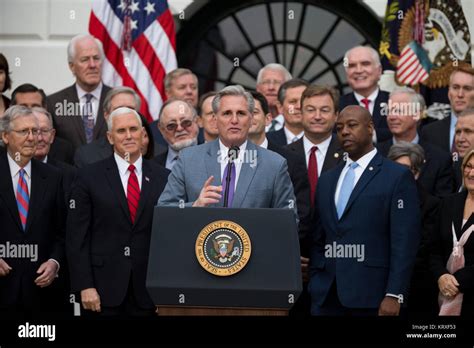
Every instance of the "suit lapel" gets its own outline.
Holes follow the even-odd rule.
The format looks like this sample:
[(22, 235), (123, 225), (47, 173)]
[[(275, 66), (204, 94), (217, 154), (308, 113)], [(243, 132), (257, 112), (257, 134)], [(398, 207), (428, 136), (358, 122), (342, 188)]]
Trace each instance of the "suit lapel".
[[(219, 150), (219, 140), (217, 139), (212, 142), (209, 147), (207, 151), (207, 155), (205, 159), (205, 163), (207, 172), (207, 177), (204, 179), (207, 180), (211, 176), (215, 177), (214, 178), (211, 184), (215, 186), (219, 186), (222, 182), (221, 175), (221, 167), (218, 154)], [(214, 206), (220, 206), (224, 205), (222, 200)]]
[(332, 135), (332, 137), (325, 157), (322, 170), (321, 173), (322, 173), (330, 169), (335, 167), (343, 158), (343, 151), (335, 135)]
[(26, 232), (28, 232), (29, 228), (33, 222), (37, 212), (38, 208), (35, 208), (41, 206), (44, 199), (44, 195), (48, 189), (47, 175), (42, 171), (35, 159), (31, 160), (31, 187), (29, 208), (28, 213), (26, 227)]
[[(467, 191), (464, 191), (456, 195), (456, 198), (453, 203), (452, 207), (450, 207), (452, 210), (453, 222), (457, 238), (459, 239), (461, 236), (464, 229), (462, 226), (462, 223), (464, 215), (464, 208), (465, 202), (467, 195)], [(468, 225), (469, 220), (464, 226), (468, 226)], [(472, 218), (472, 214), (469, 219), (470, 221)]]
[(261, 164), (262, 158), (258, 158), (258, 151), (256, 146), (248, 140), (246, 150), (250, 154), (256, 153), (257, 155), (256, 161), (257, 165), (251, 167), (249, 161), (247, 160), (243, 163), (240, 172), (238, 181), (236, 184), (235, 193), (232, 205), (232, 207), (237, 208), (241, 207), (250, 185), (256, 172), (258, 167)]
[(129, 211), (125, 193), (120, 177), (117, 165), (113, 156), (113, 154), (109, 159), (106, 164), (106, 177), (110, 185), (112, 191), (115, 195), (124, 213), (127, 217), (128, 221), (131, 221), (130, 213)]
[(372, 116), (374, 124), (377, 127), (379, 124), (381, 120), (380, 110), (382, 99), (382, 92), (383, 91), (379, 90), (376, 98), (374, 102), (373, 112)]
[(102, 87), (100, 100), (99, 103), (99, 107), (97, 111), (97, 118), (96, 123), (94, 127), (93, 134), (93, 139), (97, 139), (100, 137), (102, 130), (105, 126), (105, 120), (103, 114), (103, 108), (101, 107), (104, 103), (105, 97), (109, 89), (107, 86), (103, 85)]
[(380, 170), (380, 166), (382, 165), (383, 157), (378, 153), (377, 153), (362, 174), (362, 175), (358, 181), (352, 192), (348, 202), (342, 215), (341, 218), (345, 215), (350, 208), (353, 203), (357, 198), (360, 193), (364, 190), (367, 185)]
[(151, 180), (158, 178), (152, 178), (152, 171), (148, 162), (144, 158), (142, 161), (142, 182), (140, 194), (139, 204), (137, 210), (135, 221), (135, 225), (139, 219), (142, 214), (146, 204), (151, 204), (153, 205), (157, 202), (152, 202), (148, 203), (149, 196), (151, 191), (153, 187)]
[(451, 114), (450, 116), (443, 119), (444, 122), (444, 119), (447, 125), (444, 128), (444, 135), (445, 148), (450, 150), (449, 151), (451, 152), (450, 133), (451, 118), (453, 117)]
[(79, 136), (82, 144), (87, 144), (82, 115), (82, 106), (79, 100), (75, 84), (69, 88), (67, 92), (68, 96), (64, 99), (68, 100), (73, 103), (74, 106), (78, 105), (79, 107), (79, 113), (76, 117), (72, 117), (72, 120), (70, 120), (74, 125), (75, 129), (76, 127), (76, 132)]
[(332, 221), (334, 221), (334, 225), (336, 224), (339, 219), (338, 218), (337, 213), (337, 209), (334, 196), (337, 188), (337, 184), (341, 174), (345, 166), (345, 162), (342, 162), (335, 170), (333, 177), (332, 175), (332, 180), (330, 190), (331, 195), (330, 200), (331, 204), (330, 205)]
[(12, 184), (10, 169), (7, 158), (7, 152), (1, 154), (0, 173), (2, 179), (0, 181), (0, 196), (3, 200), (8, 208), (13, 219), (18, 227), (18, 231), (22, 231), (21, 221), (20, 221), (18, 209), (14, 190)]

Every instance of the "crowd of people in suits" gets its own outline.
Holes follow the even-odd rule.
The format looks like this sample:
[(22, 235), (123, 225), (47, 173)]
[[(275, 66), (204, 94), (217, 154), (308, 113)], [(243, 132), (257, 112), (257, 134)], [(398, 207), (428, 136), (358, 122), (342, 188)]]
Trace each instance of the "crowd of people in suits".
[[(378, 52), (369, 47), (356, 46), (345, 54), (347, 81), (352, 91), (342, 96), (331, 86), (315, 85), (293, 77), (283, 65), (272, 63), (260, 68), (254, 92), (237, 85), (199, 95), (197, 75), (182, 67), (168, 73), (163, 81), (167, 100), (156, 113), (157, 120), (150, 123), (140, 114), (141, 100), (137, 93), (129, 87), (107, 87), (102, 81), (103, 50), (99, 41), (88, 35), (78, 35), (68, 44), (68, 64), (75, 78), (74, 84), (47, 97), (41, 88), (28, 83), (15, 87), (9, 100), (3, 93), (12, 87), (7, 59), (0, 53), (0, 200), (0, 245), (37, 245), (38, 253), (36, 259), (0, 254), (0, 314), (12, 316), (73, 316), (73, 303), (81, 303), (84, 316), (153, 316), (156, 310), (145, 286), (154, 205), (201, 207), (271, 208), (292, 209), (298, 226), (304, 291), (291, 313), (295, 315), (421, 315), (472, 315), (474, 308), (474, 242), (470, 236), (474, 226), (474, 69), (463, 65), (453, 68), (449, 82), (450, 116), (440, 121), (426, 122), (424, 97), (409, 87), (398, 87), (390, 92), (379, 90), (381, 67)], [(238, 146), (235, 166), (229, 163), (228, 152)], [(245, 160), (247, 153), (255, 154), (256, 163)]]

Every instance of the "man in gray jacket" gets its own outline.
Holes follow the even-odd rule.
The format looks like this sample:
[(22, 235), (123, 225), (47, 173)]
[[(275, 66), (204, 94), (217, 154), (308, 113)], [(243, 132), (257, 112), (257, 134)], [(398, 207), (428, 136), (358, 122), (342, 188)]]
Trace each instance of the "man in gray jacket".
[(252, 121), (254, 106), (254, 101), (250, 93), (246, 92), (241, 86), (228, 86), (219, 92), (214, 99), (212, 104), (217, 120), (217, 126), (219, 130), (219, 139), (197, 146), (187, 148), (182, 151), (177, 162), (173, 168), (166, 186), (159, 200), (158, 205), (171, 206), (183, 203), (187, 206), (204, 207), (263, 208), (289, 208), (294, 210), (296, 220), (296, 208), (294, 192), (287, 170), (286, 160), (277, 154), (257, 146), (248, 140), (248, 134)]

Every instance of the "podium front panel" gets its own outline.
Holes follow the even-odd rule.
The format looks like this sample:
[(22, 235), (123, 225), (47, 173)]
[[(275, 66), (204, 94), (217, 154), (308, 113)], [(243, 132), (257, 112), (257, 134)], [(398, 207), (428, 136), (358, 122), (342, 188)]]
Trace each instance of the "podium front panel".
[[(156, 305), (177, 306), (282, 308), (290, 309), (302, 291), (302, 284), (298, 235), (293, 211), (286, 209), (240, 209), (218, 208), (193, 208), (155, 207), (147, 277), (147, 288)], [(202, 229), (209, 224), (219, 220), (227, 220), (239, 224), (247, 233), (250, 238), (251, 254), (245, 267), (235, 274), (228, 276), (217, 276), (206, 271), (200, 264), (196, 256), (196, 241)]]

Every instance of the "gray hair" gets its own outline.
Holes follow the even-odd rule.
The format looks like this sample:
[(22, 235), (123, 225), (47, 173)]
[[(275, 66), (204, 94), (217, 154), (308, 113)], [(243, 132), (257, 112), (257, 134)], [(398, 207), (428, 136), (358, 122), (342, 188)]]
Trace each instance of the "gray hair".
[(119, 107), (111, 113), (107, 121), (107, 126), (109, 131), (111, 131), (113, 126), (113, 121), (114, 117), (126, 114), (133, 114), (137, 119), (142, 128), (143, 124), (140, 115), (133, 109), (126, 107)]
[(178, 68), (166, 74), (164, 81), (164, 89), (168, 91), (171, 87), (173, 81), (179, 77), (186, 75), (192, 75), (196, 81), (197, 83), (197, 77), (191, 70), (184, 68)]
[(253, 112), (255, 107), (255, 103), (251, 93), (247, 92), (242, 86), (238, 85), (231, 85), (224, 88), (216, 94), (212, 102), (212, 108), (213, 112), (217, 115), (222, 97), (227, 96), (240, 96), (246, 98), (247, 102), (247, 107), (249, 112), (253, 117)]
[(193, 121), (197, 116), (197, 112), (195, 108), (188, 102), (184, 100), (173, 98), (169, 99), (162, 105), (162, 106), (159, 113), (158, 124), (161, 125), (162, 125), (162, 120), (161, 122), (162, 116), (162, 115), (166, 107), (176, 102), (179, 102), (186, 105), (191, 111)]
[(139, 110), (141, 105), (141, 100), (137, 93), (132, 89), (133, 88), (122, 86), (118, 86), (120, 87), (115, 87), (108, 92), (105, 97), (103, 106), (104, 110), (104, 112), (108, 114), (112, 111), (111, 108), (111, 101), (116, 95), (121, 94), (129, 94), (133, 96), (135, 101), (136, 109), (137, 110)]
[(33, 114), (42, 114), (46, 116), (47, 117), (50, 124), (50, 127), (53, 128), (53, 121), (52, 116), (45, 108), (41, 107), (34, 107), (30, 110), (32, 110)]
[(399, 86), (401, 87), (397, 87), (390, 93), (389, 98), (397, 94), (407, 94), (411, 96), (411, 101), (420, 105), (420, 111), (422, 111), (426, 108), (426, 104), (423, 96), (415, 91), (414, 89), (404, 86)]
[(405, 156), (409, 157), (413, 172), (420, 173), (422, 167), (425, 161), (425, 153), (423, 149), (420, 145), (404, 141), (400, 141), (393, 145), (391, 147), (387, 156), (389, 159), (394, 161), (401, 157)]
[[(353, 50), (362, 48), (367, 49), (372, 57), (372, 59), (376, 66), (381, 66), (381, 63), (379, 53), (374, 48), (369, 46), (364, 46), (360, 45), (352, 48), (347, 51), (346, 52), (344, 56), (344, 62), (346, 62), (348, 61), (348, 57), (351, 52)], [(348, 66), (345, 66), (346, 70)]]
[(11, 132), (12, 128), (12, 122), (16, 119), (21, 117), (30, 116), (34, 116), (32, 110), (29, 108), (25, 106), (19, 105), (13, 105), (6, 110), (3, 116), (0, 120), (0, 131), (1, 133), (6, 132), (6, 133)]
[(93, 36), (89, 34), (81, 34), (74, 36), (69, 43), (67, 49), (67, 53), (68, 63), (72, 63), (74, 60), (76, 53), (76, 45), (78, 42), (83, 40), (87, 38), (92, 39), (94, 40), (98, 47), (101, 55), (102, 60), (104, 60), (104, 56), (105, 58), (102, 42)]
[(286, 67), (280, 64), (276, 63), (270, 63), (261, 68), (258, 73), (257, 78), (257, 84), (260, 84), (262, 81), (262, 77), (263, 73), (267, 70), (272, 70), (277, 71), (282, 73), (284, 77), (284, 82), (288, 81), (288, 80), (292, 79), (292, 75), (291, 74), (286, 68)]

